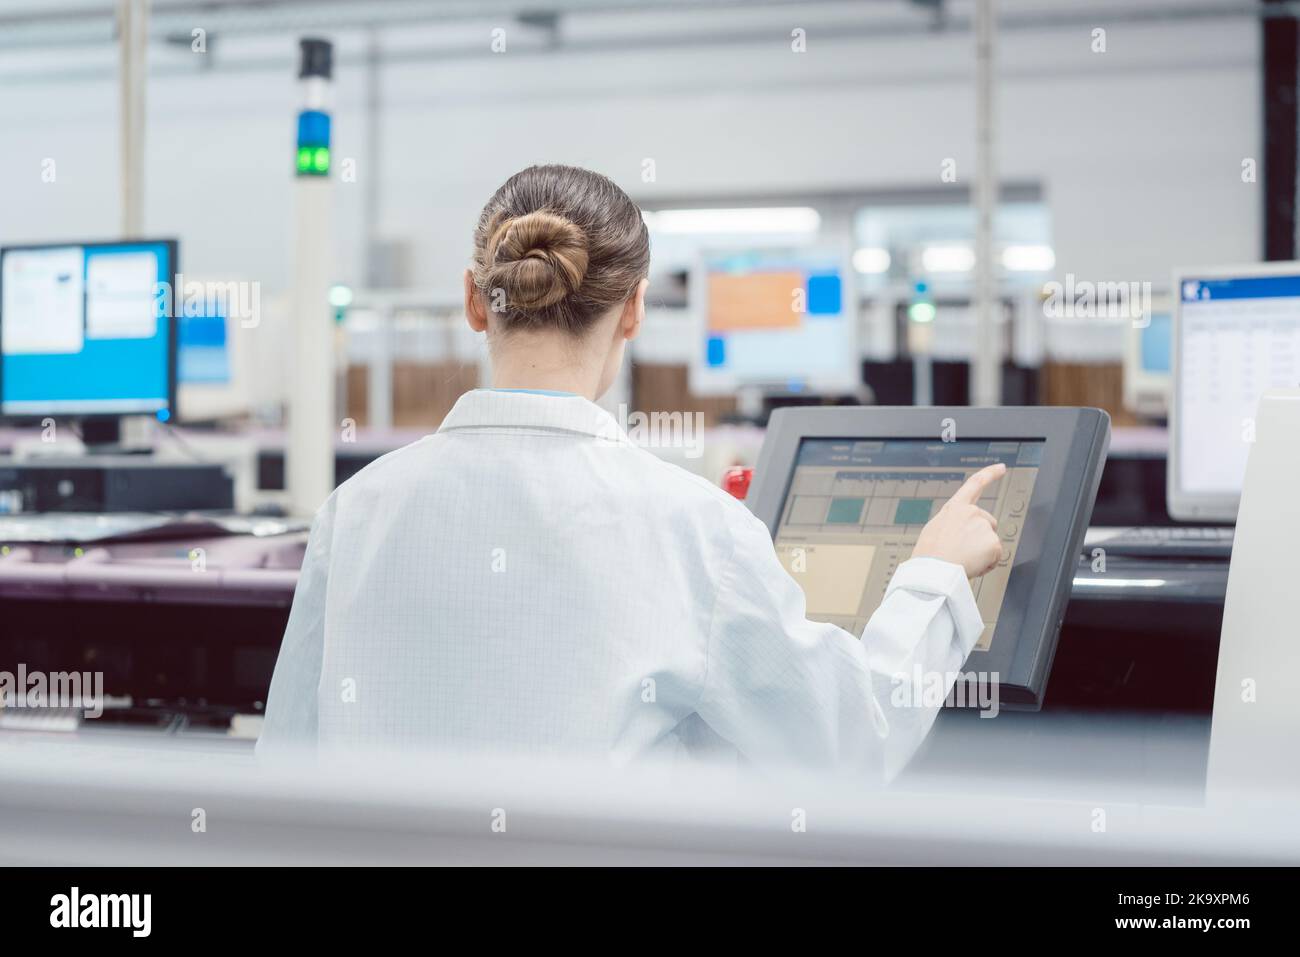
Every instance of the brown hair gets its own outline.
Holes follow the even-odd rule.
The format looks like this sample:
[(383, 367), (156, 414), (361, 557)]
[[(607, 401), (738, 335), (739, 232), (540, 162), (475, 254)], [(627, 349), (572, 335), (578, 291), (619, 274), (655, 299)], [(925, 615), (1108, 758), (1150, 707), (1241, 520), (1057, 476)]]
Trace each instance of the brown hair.
[(649, 254), (648, 232), (637, 206), (613, 181), (597, 173), (568, 165), (531, 166), (510, 177), (493, 195), (481, 213), (474, 235), (472, 279), (506, 329), (561, 329), (575, 335), (583, 333), (608, 309), (630, 298), (640, 280), (648, 274)]

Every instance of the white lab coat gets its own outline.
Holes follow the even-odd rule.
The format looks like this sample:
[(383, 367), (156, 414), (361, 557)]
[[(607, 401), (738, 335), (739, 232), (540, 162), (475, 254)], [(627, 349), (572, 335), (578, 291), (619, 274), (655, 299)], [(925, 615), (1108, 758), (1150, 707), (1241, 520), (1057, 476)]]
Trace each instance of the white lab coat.
[(479, 389), (462, 396), (437, 432), (382, 458), (339, 487), (316, 516), (270, 692), (260, 750), (298, 744), (334, 748), (437, 748), (503, 752), (596, 754), (619, 763), (648, 757), (728, 753), (757, 763), (848, 764), (888, 779), (911, 757), (938, 713), (916, 687), (903, 694), (895, 676), (956, 672), (984, 627), (961, 567), (929, 558), (903, 562), (861, 640), (832, 625), (806, 620), (803, 592), (779, 563), (765, 526), (728, 493), (633, 444), (608, 413), (584, 398)]

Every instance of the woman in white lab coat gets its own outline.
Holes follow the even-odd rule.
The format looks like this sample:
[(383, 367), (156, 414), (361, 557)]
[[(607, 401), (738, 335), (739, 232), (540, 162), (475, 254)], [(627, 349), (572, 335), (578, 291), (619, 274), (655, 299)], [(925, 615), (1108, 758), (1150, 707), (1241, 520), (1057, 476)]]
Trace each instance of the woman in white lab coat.
[(1001, 556), (993, 518), (975, 505), (984, 486), (1001, 476), (1001, 465), (980, 472), (925, 526), (912, 558), (896, 570), (883, 602), (860, 636), (805, 618), (804, 594), (778, 561), (765, 526), (722, 490), (637, 446), (595, 401), (609, 388), (644, 317), (650, 245), (639, 209), (604, 176), (572, 167), (542, 165), (513, 175), (487, 202), (474, 234), (472, 267), (465, 274), (465, 307), (470, 327), (486, 334), (492, 362), (491, 386), (463, 394), (436, 433), (378, 460), (336, 490), (317, 514), (272, 684), (261, 747), (422, 748), (537, 754), (581, 753), (622, 762), (648, 757), (728, 753), (754, 762), (852, 765), (888, 777), (906, 762), (935, 720), (934, 698), (904, 683), (958, 671), (984, 627), (967, 580), (987, 572)]

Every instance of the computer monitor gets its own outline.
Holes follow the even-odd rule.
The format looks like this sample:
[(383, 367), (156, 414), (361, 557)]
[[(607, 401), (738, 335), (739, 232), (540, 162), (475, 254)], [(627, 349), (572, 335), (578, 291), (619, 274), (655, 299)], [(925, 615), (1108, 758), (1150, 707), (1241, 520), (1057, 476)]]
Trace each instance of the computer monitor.
[(1060, 628), (1108, 446), (1110, 420), (1101, 410), (1060, 408), (862, 407), (778, 409), (773, 413), (746, 502), (771, 532), (779, 559), (804, 591), (808, 617), (835, 624), (857, 638), (882, 602), (895, 570), (910, 557), (922, 528), (976, 470), (1000, 462), (1007, 466), (1006, 475), (985, 489), (978, 504), (996, 517), (1004, 554), (996, 566), (971, 584), (984, 627), (966, 667), (997, 681), (1002, 701), (1009, 707), (1036, 709), (1041, 706)]
[(1123, 400), (1125, 408), (1139, 415), (1163, 419), (1168, 415), (1169, 397), (1172, 390), (1172, 306), (1168, 294), (1152, 295), (1150, 304), (1137, 322), (1129, 323), (1126, 334), (1123, 370)]
[(747, 388), (771, 395), (813, 393), (848, 395), (861, 389), (861, 362), (857, 342), (857, 306), (847, 254), (843, 250), (802, 249), (798, 250), (756, 250), (705, 253), (698, 261), (691, 277), (690, 298), (696, 331), (689, 381), (691, 392), (701, 396), (728, 395)]
[(1174, 277), (1173, 346), (1174, 388), (1170, 424), (1167, 506), (1171, 517), (1182, 520), (1235, 522), (1258, 403), (1265, 389), (1300, 386), (1300, 261), (1245, 266), (1179, 270)]
[(241, 291), (252, 284), (235, 280), (203, 280), (187, 276), (177, 308), (179, 413), (182, 422), (209, 422), (248, 413), (251, 406), (248, 338), (260, 322), (260, 303), (253, 305)]
[(811, 562), (822, 566), (822, 574), (807, 577), (804, 588), (809, 616), (832, 622), (858, 636), (883, 598), (894, 569), (909, 558), (922, 528), (978, 469), (1001, 462), (1008, 468), (1006, 476), (988, 487), (977, 505), (996, 517), (1003, 535), (1004, 556), (996, 568), (971, 584), (986, 627), (976, 649), (987, 650), (995, 629), (1041, 463), (1045, 440), (942, 440), (938, 438), (846, 439), (805, 437), (797, 450), (790, 490), (775, 535), (776, 552), (787, 569), (795, 574), (797, 561), (806, 569)]
[(64, 416), (102, 423), (125, 415), (149, 414), (167, 422), (175, 411), (176, 347), (172, 304), (178, 253), (175, 240), (17, 246), (0, 249), (0, 417), (22, 420)]
[(183, 313), (178, 317), (178, 378), (181, 383), (201, 385), (226, 385), (231, 381), (232, 373), (226, 317), (222, 309), (212, 308), (195, 315)]

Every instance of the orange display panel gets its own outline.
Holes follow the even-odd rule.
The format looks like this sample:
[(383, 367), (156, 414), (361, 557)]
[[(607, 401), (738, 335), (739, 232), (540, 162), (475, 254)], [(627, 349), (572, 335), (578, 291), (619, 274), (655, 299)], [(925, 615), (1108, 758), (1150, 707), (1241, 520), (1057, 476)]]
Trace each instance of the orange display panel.
[(796, 308), (795, 295), (806, 287), (804, 274), (794, 271), (774, 271), (739, 275), (717, 274), (710, 276), (708, 286), (708, 326), (711, 331), (759, 330), (782, 328), (798, 328), (803, 316)]

